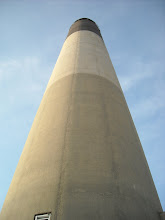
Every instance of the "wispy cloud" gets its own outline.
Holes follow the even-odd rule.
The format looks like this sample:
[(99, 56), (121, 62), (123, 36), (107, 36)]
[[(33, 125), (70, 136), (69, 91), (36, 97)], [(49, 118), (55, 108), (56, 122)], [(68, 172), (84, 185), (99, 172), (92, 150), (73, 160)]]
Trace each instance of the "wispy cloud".
[(126, 92), (132, 88), (133, 87), (138, 86), (136, 85), (142, 81), (146, 81), (152, 78), (153, 79), (161, 74), (163, 74), (162, 73), (164, 66), (161, 62), (153, 62), (151, 61), (148, 63), (141, 61), (137, 61), (133, 59), (130, 58), (129, 60), (130, 65), (127, 65), (124, 76), (121, 73), (119, 76), (123, 91)]
[(154, 86), (153, 84), (152, 87), (151, 93), (149, 96), (143, 97), (140, 100), (140, 101), (135, 102), (131, 109), (132, 114), (133, 114), (135, 119), (138, 118), (142, 120), (144, 116), (146, 118), (154, 116), (157, 114), (161, 114), (160, 113), (159, 111), (164, 110), (165, 106), (165, 92), (164, 90), (165, 86), (165, 82), (163, 82), (159, 80), (156, 84), (156, 81)]
[(28, 91), (29, 95), (34, 92), (40, 92), (43, 88), (43, 83), (45, 86), (45, 79), (48, 78), (47, 73), (48, 72), (49, 74), (50, 70), (50, 66), (44, 66), (41, 61), (38, 57), (23, 57), (25, 58), (17, 59), (9, 59), (0, 62), (0, 82), (1, 88), (5, 89), (8, 92), (12, 92), (12, 94), (19, 92), (23, 95), (23, 93), (27, 93)]

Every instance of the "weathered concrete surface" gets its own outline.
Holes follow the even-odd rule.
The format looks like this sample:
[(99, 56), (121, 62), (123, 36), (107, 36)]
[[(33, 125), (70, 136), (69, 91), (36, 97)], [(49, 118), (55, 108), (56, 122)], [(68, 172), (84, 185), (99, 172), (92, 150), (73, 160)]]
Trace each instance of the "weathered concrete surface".
[(162, 212), (161, 214), (160, 212), (161, 220), (165, 220), (165, 212)]
[(65, 41), (59, 56), (51, 77), (48, 84), (46, 91), (53, 83), (66, 76), (72, 74), (86, 73), (89, 74), (101, 76), (113, 82), (116, 86), (120, 87), (116, 74), (108, 54), (107, 50), (103, 41), (98, 35), (90, 31), (77, 31), (69, 36), (66, 41)]
[(1, 214), (0, 219), (5, 220), (27, 220), (34, 219), (35, 214), (50, 212), (52, 213), (52, 220), (92, 220), (103, 219), (107, 220), (111, 219), (116, 220), (160, 220), (159, 214), (162, 210), (161, 206), (141, 145), (113, 67), (106, 50), (104, 43), (99, 36), (94, 33), (87, 31), (77, 31), (69, 36), (65, 43), (58, 60), (34, 121), (7, 195)]

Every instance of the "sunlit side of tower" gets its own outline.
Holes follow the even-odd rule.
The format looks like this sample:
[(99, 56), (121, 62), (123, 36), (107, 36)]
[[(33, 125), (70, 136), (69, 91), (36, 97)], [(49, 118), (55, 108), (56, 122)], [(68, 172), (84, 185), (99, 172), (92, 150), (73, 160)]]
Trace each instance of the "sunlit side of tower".
[(11, 220), (15, 219), (20, 220), (40, 219), (49, 220), (95, 220), (99, 219), (110, 220), (160, 220), (160, 214), (162, 209), (139, 139), (128, 108), (121, 88), (103, 40), (99, 29), (95, 23), (88, 19), (80, 19), (73, 24), (65, 41), (35, 118), (4, 203), (0, 216), (0, 220)]

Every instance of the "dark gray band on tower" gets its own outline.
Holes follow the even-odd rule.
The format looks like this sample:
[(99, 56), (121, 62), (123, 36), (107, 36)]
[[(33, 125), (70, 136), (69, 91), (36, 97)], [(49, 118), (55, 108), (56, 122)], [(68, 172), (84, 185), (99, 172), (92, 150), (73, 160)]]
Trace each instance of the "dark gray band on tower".
[(98, 27), (95, 22), (87, 18), (82, 18), (78, 20), (73, 23), (69, 30), (69, 32), (67, 36), (67, 37), (69, 36), (73, 33), (77, 31), (83, 30), (87, 30), (95, 33), (101, 37), (102, 39), (101, 33)]

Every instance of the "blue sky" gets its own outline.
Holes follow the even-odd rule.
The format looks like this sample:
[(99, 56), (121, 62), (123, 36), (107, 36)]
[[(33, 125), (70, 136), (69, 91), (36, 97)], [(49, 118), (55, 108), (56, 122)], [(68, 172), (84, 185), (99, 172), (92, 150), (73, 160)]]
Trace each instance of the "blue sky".
[(165, 40), (165, 0), (132, 0), (119, 1), (91, 0), (57, 1), (53, 0), (37, 1), (16, 1), (0, 0), (0, 7), (0, 104), (0, 209), (1, 209), (11, 181), (33, 121), (52, 71), (68, 32), (69, 28), (74, 21), (82, 17), (87, 17), (95, 21), (100, 28), (104, 40), (124, 93), (144, 150), (156, 187), (163, 209), (165, 210), (165, 138)]

